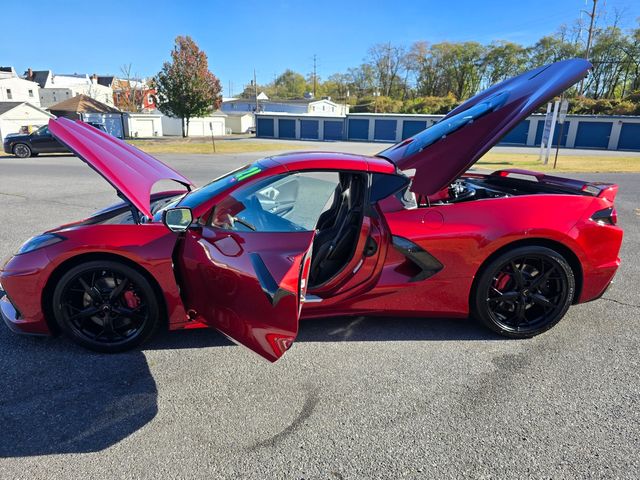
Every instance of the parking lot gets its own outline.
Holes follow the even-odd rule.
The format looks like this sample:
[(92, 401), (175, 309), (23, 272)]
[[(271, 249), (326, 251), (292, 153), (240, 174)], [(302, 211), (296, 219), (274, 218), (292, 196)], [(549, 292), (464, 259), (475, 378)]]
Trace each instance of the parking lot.
[[(640, 471), (640, 233), (640, 174), (579, 174), (584, 178), (612, 181), (621, 185), (617, 203), (619, 222), (625, 230), (621, 268), (612, 287), (600, 301), (572, 307), (562, 322), (544, 335), (525, 341), (506, 340), (465, 319), (340, 318), (302, 322), (298, 340), (282, 360), (272, 365), (213, 331), (190, 331), (161, 334), (140, 350), (110, 357), (88, 352), (63, 339), (19, 337), (0, 324), (0, 478), (249, 478), (253, 479), (474, 478), (637, 478)], [(23, 160), (0, 156), (0, 258), (6, 258), (28, 237), (59, 224), (75, 220), (118, 199), (108, 184), (73, 156), (44, 156)], [(262, 156), (258, 153), (230, 155), (157, 155), (199, 184)]]

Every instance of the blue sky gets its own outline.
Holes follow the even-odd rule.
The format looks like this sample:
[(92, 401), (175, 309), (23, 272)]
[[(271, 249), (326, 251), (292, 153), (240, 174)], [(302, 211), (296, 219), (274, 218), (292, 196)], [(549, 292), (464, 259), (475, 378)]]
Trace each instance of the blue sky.
[[(209, 57), (210, 68), (222, 81), (225, 96), (229, 95), (229, 81), (235, 94), (251, 79), (255, 67), (259, 82), (265, 83), (288, 67), (306, 74), (312, 70), (313, 54), (317, 54), (318, 72), (322, 78), (359, 64), (372, 44), (388, 41), (408, 45), (417, 40), (432, 42), (473, 40), (485, 43), (495, 40), (508, 40), (527, 45), (544, 35), (555, 31), (562, 23), (572, 23), (580, 14), (580, 10), (590, 8), (591, 0), (482, 1), (476, 0), (436, 1), (364, 1), (330, 0), (312, 1), (277, 0), (266, 2), (229, 0), (225, 1), (164, 1), (143, 2), (112, 0), (105, 2), (33, 0), (27, 3), (10, 0), (2, 5), (3, 22), (0, 28), (0, 65), (12, 65), (21, 73), (29, 67), (37, 70), (50, 69), (57, 73), (119, 74), (121, 65), (132, 63), (132, 71), (142, 76), (154, 75), (169, 56), (175, 35), (190, 34)], [(605, 13), (612, 16), (615, 9), (623, 11), (622, 26), (628, 28), (636, 26), (640, 11), (640, 2), (636, 0), (599, 0)]]

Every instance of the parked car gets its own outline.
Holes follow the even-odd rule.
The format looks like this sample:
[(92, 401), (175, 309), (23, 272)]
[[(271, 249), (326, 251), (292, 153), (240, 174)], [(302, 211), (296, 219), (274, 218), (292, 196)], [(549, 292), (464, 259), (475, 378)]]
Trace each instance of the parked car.
[(5, 153), (12, 154), (20, 158), (26, 158), (36, 156), (41, 153), (62, 153), (69, 152), (68, 148), (60, 143), (54, 136), (52, 136), (47, 125), (44, 125), (33, 132), (29, 134), (18, 134), (5, 137), (3, 144), (3, 149)]
[[(468, 168), (532, 111), (584, 77), (592, 65), (576, 58), (541, 67), (501, 83), (473, 97), (430, 128), (372, 157), (324, 152), (302, 152), (268, 157), (221, 177), (198, 189), (184, 176), (144, 152), (87, 125), (62, 118), (50, 121), (50, 131), (117, 189), (124, 202), (98, 212), (87, 219), (53, 229), (28, 240), (0, 271), (0, 281), (7, 294), (0, 301), (0, 313), (9, 327), (18, 333), (51, 334), (62, 332), (86, 348), (114, 353), (139, 345), (165, 324), (171, 330), (212, 326), (272, 362), (283, 356), (297, 336), (299, 319), (349, 315), (444, 317), (475, 317), (492, 330), (507, 337), (525, 338), (540, 334), (557, 324), (572, 304), (595, 300), (605, 292), (618, 267), (622, 235), (614, 205), (616, 184), (575, 180), (521, 170), (501, 170), (490, 174), (468, 173)], [(183, 188), (149, 195), (159, 180), (173, 180)]]
[[(12, 154), (20, 158), (26, 158), (36, 156), (41, 153), (68, 153), (69, 149), (58, 141), (50, 132), (48, 125), (44, 125), (33, 132), (29, 134), (20, 134), (8, 135), (3, 142), (3, 148), (5, 153)], [(106, 132), (104, 124), (93, 122), (87, 122), (93, 127)]]

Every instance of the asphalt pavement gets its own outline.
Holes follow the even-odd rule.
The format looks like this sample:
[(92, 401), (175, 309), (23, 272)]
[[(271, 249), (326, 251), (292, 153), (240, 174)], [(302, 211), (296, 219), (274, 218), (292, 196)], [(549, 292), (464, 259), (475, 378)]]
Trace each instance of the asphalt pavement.
[[(169, 478), (334, 479), (456, 478), (638, 478), (640, 474), (640, 253), (640, 174), (580, 174), (575, 177), (613, 181), (621, 185), (618, 200), (619, 223), (625, 228), (621, 269), (604, 299), (572, 307), (566, 317), (550, 331), (531, 340), (508, 340), (495, 335), (468, 319), (338, 318), (302, 322), (298, 341), (281, 360), (272, 365), (213, 331), (164, 332), (140, 350), (113, 356), (90, 353), (61, 338), (31, 338), (14, 335), (0, 324), (0, 479), (66, 478)], [(83, 217), (117, 199), (107, 184), (74, 156), (44, 156), (25, 160), (0, 156), (0, 259), (9, 256), (26, 238), (54, 226)], [(158, 155), (200, 184), (260, 155)]]

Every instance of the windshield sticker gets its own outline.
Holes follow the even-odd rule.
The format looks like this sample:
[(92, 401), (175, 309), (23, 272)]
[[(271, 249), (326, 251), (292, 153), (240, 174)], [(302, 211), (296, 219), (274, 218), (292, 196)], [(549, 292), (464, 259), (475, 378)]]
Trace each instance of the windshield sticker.
[(261, 168), (257, 166), (253, 166), (249, 168), (238, 173), (233, 177), (235, 181), (241, 181), (246, 179), (261, 172)]

